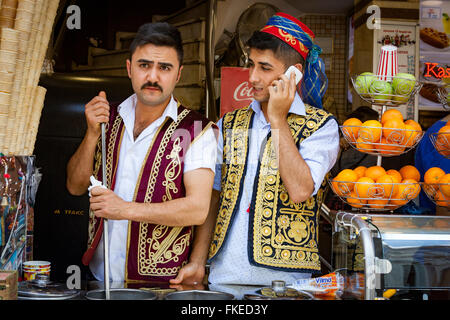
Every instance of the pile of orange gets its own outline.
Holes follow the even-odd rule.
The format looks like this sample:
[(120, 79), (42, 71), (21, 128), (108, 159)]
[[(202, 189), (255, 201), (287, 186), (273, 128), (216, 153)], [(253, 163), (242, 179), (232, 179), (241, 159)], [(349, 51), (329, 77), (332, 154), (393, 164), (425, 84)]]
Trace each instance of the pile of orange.
[(438, 152), (445, 156), (450, 156), (450, 119), (438, 132), (436, 139), (436, 148)]
[(391, 210), (404, 205), (411, 200), (417, 197), (421, 190), (419, 183), (421, 176), (418, 170), (414, 166), (408, 165), (398, 170), (386, 170), (380, 166), (376, 166), (368, 167), (360, 166), (354, 169), (343, 169), (331, 182), (334, 192), (338, 195), (344, 198), (347, 203), (356, 208), (366, 207), (366, 208)]
[(428, 194), (434, 199), (436, 204), (440, 206), (446, 207), (450, 207), (450, 173), (445, 173), (445, 171), (438, 167), (432, 167), (425, 172), (424, 177), (424, 182), (426, 185), (425, 189), (426, 189)]
[(342, 132), (353, 145), (361, 152), (372, 152), (390, 155), (400, 154), (404, 151), (406, 147), (412, 147), (416, 142), (418, 135), (422, 133), (421, 125), (413, 120), (408, 120), (404, 121), (403, 116), (397, 109), (390, 109), (384, 112), (380, 120), (369, 120), (362, 123), (358, 118), (349, 118), (343, 123)]

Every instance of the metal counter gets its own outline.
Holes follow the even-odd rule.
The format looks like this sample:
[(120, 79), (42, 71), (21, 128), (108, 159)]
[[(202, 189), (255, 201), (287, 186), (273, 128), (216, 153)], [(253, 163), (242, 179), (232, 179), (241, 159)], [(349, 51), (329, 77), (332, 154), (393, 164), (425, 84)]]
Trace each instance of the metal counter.
[(332, 263), (333, 269), (342, 274), (347, 279), (346, 286), (346, 292), (361, 299), (371, 300), (381, 298), (386, 290), (391, 289), (417, 295), (423, 294), (424, 299), (428, 299), (428, 293), (440, 291), (450, 293), (450, 217), (434, 216), (363, 214), (357, 214), (349, 212), (331, 212), (328, 213), (333, 222), (332, 248), (333, 246)]

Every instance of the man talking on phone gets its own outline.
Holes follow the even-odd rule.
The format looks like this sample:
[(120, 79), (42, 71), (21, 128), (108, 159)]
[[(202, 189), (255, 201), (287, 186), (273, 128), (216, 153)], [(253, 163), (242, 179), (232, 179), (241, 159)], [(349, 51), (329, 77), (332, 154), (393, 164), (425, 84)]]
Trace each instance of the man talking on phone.
[[(282, 280), (291, 285), (295, 280), (307, 278), (321, 270), (318, 247), (318, 216), (326, 185), (325, 176), (335, 163), (339, 149), (338, 123), (332, 115), (322, 109), (322, 99), (328, 86), (323, 62), (319, 57), (321, 50), (314, 42), (314, 35), (308, 27), (290, 15), (278, 13), (269, 19), (266, 26), (252, 35), (247, 44), (249, 48), (249, 81), (252, 86), (254, 99), (250, 106), (227, 113), (219, 121), (219, 144), (214, 186), (208, 218), (204, 224), (196, 230), (193, 250), (188, 263), (170, 283), (197, 283), (204, 279), (206, 261), (210, 259), (209, 287), (232, 284), (268, 286), (274, 280)], [(291, 65), (304, 75), (297, 86), (295, 73), (290, 73), (289, 77), (284, 74)]]

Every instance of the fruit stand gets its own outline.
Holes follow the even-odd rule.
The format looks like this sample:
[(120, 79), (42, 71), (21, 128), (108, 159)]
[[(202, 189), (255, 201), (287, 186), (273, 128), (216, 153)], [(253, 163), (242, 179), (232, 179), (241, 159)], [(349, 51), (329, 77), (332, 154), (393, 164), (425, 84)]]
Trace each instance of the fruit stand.
[[(428, 290), (435, 290), (449, 294), (450, 280), (446, 275), (450, 268), (449, 260), (446, 256), (450, 247), (450, 217), (439, 217), (411, 215), (398, 215), (393, 212), (418, 197), (422, 189), (437, 206), (450, 207), (450, 173), (436, 167), (431, 168), (422, 176), (414, 165), (405, 165), (396, 169), (385, 170), (382, 165), (383, 158), (397, 156), (410, 151), (417, 146), (422, 139), (430, 139), (439, 153), (449, 158), (450, 127), (444, 126), (439, 132), (426, 135), (419, 124), (411, 119), (404, 119), (401, 113), (395, 107), (412, 101), (422, 85), (412, 74), (397, 73), (396, 62), (396, 47), (388, 45), (381, 48), (380, 61), (376, 73), (367, 72), (351, 77), (353, 87), (362, 99), (373, 105), (381, 106), (381, 113), (378, 120), (368, 120), (364, 122), (356, 118), (349, 118), (340, 127), (344, 139), (352, 147), (361, 152), (377, 156), (377, 165), (369, 167), (344, 168), (334, 177), (328, 180), (332, 191), (343, 201), (353, 208), (349, 212), (324, 209), (321, 215), (326, 215), (333, 223), (332, 265), (335, 270), (339, 270), (347, 280), (346, 284), (347, 292), (357, 298), (370, 300), (391, 298), (393, 292), (406, 292), (409, 298), (418, 293), (428, 296)], [(430, 266), (421, 268), (424, 262)]]

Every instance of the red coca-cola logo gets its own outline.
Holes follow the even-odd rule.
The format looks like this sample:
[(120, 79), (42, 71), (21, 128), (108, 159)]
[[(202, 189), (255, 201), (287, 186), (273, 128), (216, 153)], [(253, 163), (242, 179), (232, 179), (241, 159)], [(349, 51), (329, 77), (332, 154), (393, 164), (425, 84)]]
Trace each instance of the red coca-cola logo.
[(251, 100), (253, 97), (253, 88), (249, 86), (249, 82), (248, 81), (244, 81), (236, 87), (236, 88), (233, 95), (234, 100), (239, 101)]

